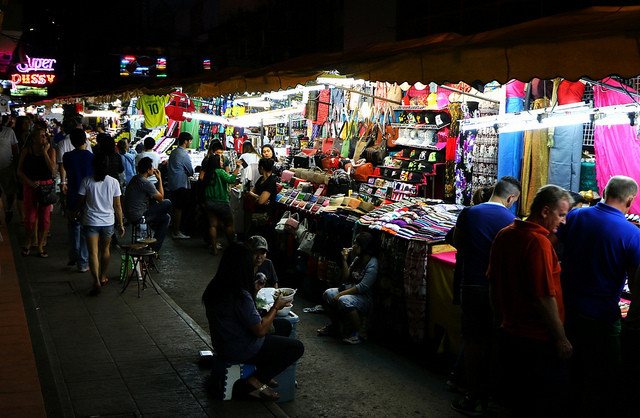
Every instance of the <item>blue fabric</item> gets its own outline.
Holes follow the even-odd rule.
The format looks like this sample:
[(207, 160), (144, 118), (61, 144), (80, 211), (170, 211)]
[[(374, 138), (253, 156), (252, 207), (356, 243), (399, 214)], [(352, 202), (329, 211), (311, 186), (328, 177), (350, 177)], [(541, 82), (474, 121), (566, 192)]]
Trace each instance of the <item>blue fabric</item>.
[(75, 149), (74, 150), (67, 152), (63, 155), (63, 165), (67, 175), (67, 185), (66, 208), (74, 211), (76, 208), (78, 200), (78, 191), (83, 178), (87, 176), (93, 175), (91, 164), (93, 153), (87, 150)]
[(486, 274), (488, 268), (490, 249), (495, 237), (500, 230), (512, 223), (516, 217), (503, 205), (491, 203), (484, 203), (470, 207), (467, 211), (463, 228), (458, 232), (462, 234), (463, 245), (462, 252), (462, 278), (461, 285), (466, 286), (490, 286)]
[[(498, 155), (497, 180), (504, 176), (512, 176), (518, 179), (521, 179), (521, 172), (524, 143), (524, 131), (499, 134), (498, 145)], [(506, 103), (506, 112), (510, 113), (522, 111), (524, 106), (524, 99), (520, 97), (508, 97)], [(515, 215), (517, 212), (517, 202), (509, 210)]]
[(554, 128), (554, 146), (550, 148), (549, 157), (548, 184), (554, 184), (571, 191), (579, 193), (580, 187), (581, 159), (582, 155), (583, 133), (584, 125), (561, 126)]
[(126, 154), (121, 154), (122, 164), (123, 162), (124, 170), (125, 184), (128, 184), (132, 177), (136, 175), (136, 169), (135, 158), (137, 154), (134, 150), (130, 149)]
[(611, 323), (622, 317), (618, 304), (628, 269), (640, 265), (640, 229), (626, 220), (622, 212), (600, 201), (596, 206), (571, 210), (567, 216), (566, 223), (559, 228), (557, 236), (565, 244), (562, 260), (562, 281), (564, 300), (567, 310), (573, 309), (593, 318)]
[(194, 173), (191, 160), (188, 153), (184, 148), (179, 146), (172, 151), (169, 158), (167, 166), (168, 174), (168, 186), (169, 190), (174, 191), (183, 188), (190, 188), (189, 183), (189, 177), (193, 175)]
[(262, 319), (257, 311), (253, 300), (250, 294), (243, 290), (241, 297), (228, 296), (216, 299), (214, 304), (212, 304), (214, 321), (212, 339), (214, 347), (227, 361), (238, 362), (244, 362), (257, 354), (264, 342), (264, 337), (255, 337), (250, 328), (260, 323)]

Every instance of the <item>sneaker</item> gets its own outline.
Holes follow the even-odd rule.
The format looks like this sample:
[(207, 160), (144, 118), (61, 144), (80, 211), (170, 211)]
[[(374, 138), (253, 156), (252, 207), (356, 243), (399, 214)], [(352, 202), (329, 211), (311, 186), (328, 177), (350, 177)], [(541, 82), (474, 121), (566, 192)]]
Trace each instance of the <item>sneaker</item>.
[(186, 235), (181, 232), (176, 233), (178, 234), (173, 234), (172, 237), (174, 239), (188, 239), (191, 237)]
[(90, 270), (90, 268), (88, 267), (84, 267), (86, 268), (79, 268), (78, 271), (80, 273), (84, 273)]
[(484, 416), (484, 409), (482, 404), (480, 400), (474, 400), (468, 396), (465, 396), (464, 398), (457, 400), (452, 401), (450, 405), (452, 409), (465, 415), (470, 416)]

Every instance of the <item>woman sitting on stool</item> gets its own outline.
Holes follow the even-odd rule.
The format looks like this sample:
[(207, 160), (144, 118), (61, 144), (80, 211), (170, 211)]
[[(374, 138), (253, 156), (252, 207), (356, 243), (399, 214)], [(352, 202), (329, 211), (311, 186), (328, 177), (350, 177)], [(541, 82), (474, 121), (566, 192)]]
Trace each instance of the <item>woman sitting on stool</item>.
[(264, 317), (260, 316), (254, 303), (256, 288), (253, 267), (252, 251), (242, 243), (231, 243), (224, 252), (217, 273), (207, 287), (203, 295), (203, 301), (209, 323), (213, 346), (217, 354), (225, 361), (235, 363), (248, 363), (256, 366), (255, 372), (235, 386), (235, 391), (263, 400), (278, 400), (279, 395), (271, 390), (267, 384), (275, 384), (272, 379), (300, 358), (304, 351), (304, 347), (300, 341), (291, 338), (270, 334), (269, 331), (278, 310), (284, 308), (289, 302), (278, 297), (271, 308)]
[[(317, 330), (318, 336), (331, 335), (339, 335), (340, 320), (345, 321), (350, 333), (348, 337), (342, 341), (349, 344), (358, 344), (364, 341), (366, 337), (363, 330), (360, 315), (369, 312), (372, 306), (372, 287), (377, 277), (378, 269), (378, 261), (375, 255), (374, 237), (368, 232), (361, 232), (356, 236), (352, 248), (346, 248), (342, 250), (342, 277), (345, 284), (337, 288), (328, 288), (323, 295), (323, 304), (331, 319), (331, 324)], [(350, 266), (346, 262), (351, 252), (355, 257)]]

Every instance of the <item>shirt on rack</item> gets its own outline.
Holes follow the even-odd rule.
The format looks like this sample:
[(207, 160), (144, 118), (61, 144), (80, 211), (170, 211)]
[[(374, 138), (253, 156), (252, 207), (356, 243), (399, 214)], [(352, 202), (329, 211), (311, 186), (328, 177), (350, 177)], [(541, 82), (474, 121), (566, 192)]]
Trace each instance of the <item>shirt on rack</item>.
[(145, 123), (145, 128), (152, 128), (166, 124), (165, 106), (169, 100), (169, 96), (167, 95), (158, 96), (154, 95), (143, 95), (136, 101), (136, 108), (143, 111)]

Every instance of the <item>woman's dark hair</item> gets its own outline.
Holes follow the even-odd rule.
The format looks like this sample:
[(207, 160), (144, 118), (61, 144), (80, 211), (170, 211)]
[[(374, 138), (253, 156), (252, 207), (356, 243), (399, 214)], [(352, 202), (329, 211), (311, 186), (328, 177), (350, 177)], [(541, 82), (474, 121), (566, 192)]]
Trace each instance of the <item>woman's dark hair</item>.
[(209, 145), (209, 152), (212, 153), (213, 153), (218, 150), (224, 150), (224, 146), (223, 145), (219, 140), (215, 139), (216, 140), (212, 140)]
[(256, 154), (261, 157), (261, 156), (255, 149), (251, 141), (247, 140), (243, 142), (242, 147), (242, 153), (251, 153)]
[(219, 169), (223, 168), (222, 164), (222, 160), (220, 156), (221, 155), (215, 154), (210, 157), (210, 164), (211, 170)]
[(250, 248), (246, 244), (234, 242), (227, 247), (224, 252), (217, 271), (214, 277), (208, 285), (203, 294), (202, 300), (205, 305), (220, 297), (225, 297), (228, 295), (240, 296), (242, 291), (246, 289), (254, 298), (256, 292), (254, 282), (254, 271), (253, 254)]
[(268, 159), (263, 157), (259, 160), (258, 167), (268, 172), (272, 172), (275, 161), (271, 159)]
[(355, 236), (354, 242), (357, 243), (360, 248), (360, 255), (366, 255), (375, 256), (377, 248), (376, 249), (375, 240), (372, 234), (368, 232), (360, 232)]
[(102, 152), (94, 154), (91, 164), (93, 171), (93, 177), (96, 182), (103, 181), (108, 173), (109, 163), (109, 159), (107, 155)]
[(107, 155), (111, 155), (116, 153), (116, 148), (114, 139), (109, 134), (105, 133), (101, 133), (96, 136), (96, 141), (98, 145), (100, 152), (101, 152)]

